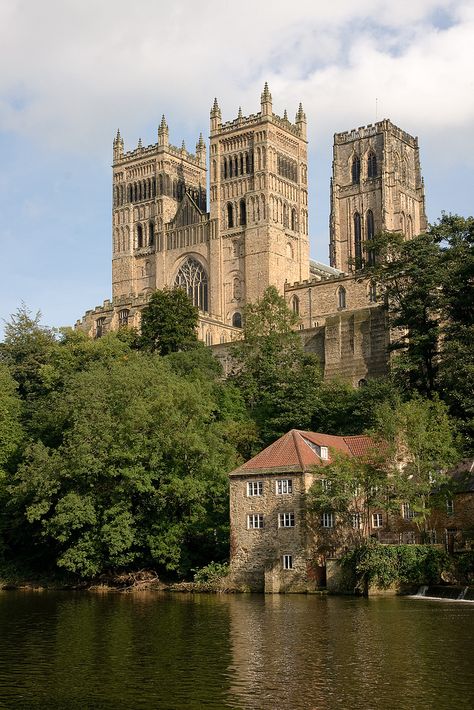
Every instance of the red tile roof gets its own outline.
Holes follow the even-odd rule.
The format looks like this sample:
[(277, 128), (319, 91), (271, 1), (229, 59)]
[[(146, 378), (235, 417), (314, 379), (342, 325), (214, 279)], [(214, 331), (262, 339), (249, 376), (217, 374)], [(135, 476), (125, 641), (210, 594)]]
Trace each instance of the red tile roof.
[[(315, 466), (324, 466), (331, 462), (331, 451), (337, 451), (352, 456), (363, 456), (368, 450), (372, 441), (366, 436), (338, 436), (297, 430), (293, 429), (238, 468), (232, 471), (230, 475), (238, 475), (261, 472), (280, 472), (285, 471), (304, 472)], [(325, 460), (321, 458), (311, 444), (327, 447), (329, 451), (329, 458)]]

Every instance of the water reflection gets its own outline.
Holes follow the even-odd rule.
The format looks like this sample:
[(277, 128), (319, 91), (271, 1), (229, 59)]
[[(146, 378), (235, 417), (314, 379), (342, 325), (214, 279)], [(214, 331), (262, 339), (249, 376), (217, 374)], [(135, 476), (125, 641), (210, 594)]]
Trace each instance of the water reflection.
[(471, 708), (474, 703), (472, 672), (472, 607), (397, 599), (320, 598), (315, 596), (241, 595), (232, 596), (172, 595), (152, 593), (98, 596), (85, 593), (42, 593), (0, 592), (0, 708), (95, 708), (156, 708), (170, 710), (239, 708), (263, 710), (279, 708), (328, 710), (337, 707), (354, 709), (433, 708), (440, 710)]

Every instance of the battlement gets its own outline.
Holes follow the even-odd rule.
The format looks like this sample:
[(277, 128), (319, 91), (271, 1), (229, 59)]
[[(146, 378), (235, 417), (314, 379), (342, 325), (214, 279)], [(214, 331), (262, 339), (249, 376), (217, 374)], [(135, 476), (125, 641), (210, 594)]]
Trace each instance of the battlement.
[(396, 126), (389, 119), (385, 119), (381, 121), (354, 129), (334, 134), (334, 140), (335, 144), (343, 144), (362, 139), (371, 137), (377, 134), (385, 132), (389, 132), (393, 135), (411, 146), (416, 148), (418, 145), (418, 138), (412, 136)]
[(252, 127), (260, 123), (264, 119), (269, 120), (285, 130), (290, 132), (299, 138), (301, 135), (301, 131), (299, 126), (290, 122), (287, 118), (281, 117), (274, 113), (270, 116), (264, 116), (260, 111), (258, 113), (243, 117), (244, 116), (239, 116), (235, 119), (222, 123), (219, 129), (219, 134), (229, 131), (229, 132), (248, 127)]
[(114, 160), (113, 165), (123, 165), (129, 162), (135, 161), (139, 159), (155, 157), (159, 153), (165, 153), (167, 152), (178, 159), (187, 161), (198, 167), (202, 167), (200, 159), (198, 155), (188, 152), (183, 146), (179, 147), (171, 145), (161, 146), (157, 143), (146, 146), (141, 146), (140, 144), (134, 149), (126, 152), (118, 159)]

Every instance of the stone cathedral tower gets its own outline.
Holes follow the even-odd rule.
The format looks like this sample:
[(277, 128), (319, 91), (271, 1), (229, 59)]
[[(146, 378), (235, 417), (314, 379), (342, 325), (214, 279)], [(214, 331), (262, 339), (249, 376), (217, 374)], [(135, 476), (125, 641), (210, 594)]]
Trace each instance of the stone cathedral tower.
[(400, 231), (409, 239), (427, 229), (427, 222), (425, 212), (424, 187), (420, 167), (418, 140), (394, 125), (388, 120), (347, 132), (334, 134), (333, 169), (331, 185), (330, 244), (330, 265), (348, 273), (358, 270), (371, 260), (370, 241), (377, 233), (384, 231)]
[(243, 305), (262, 296), (266, 287), (272, 283), (283, 293), (285, 283), (307, 279), (309, 274), (308, 200), (307, 165), (306, 117), (300, 104), (294, 123), (289, 122), (286, 112), (282, 118), (273, 113), (271, 93), (266, 83), (261, 98), (261, 112), (244, 118), (240, 110), (237, 119), (222, 124), (221, 112), (216, 99), (211, 111), (210, 160), (210, 217), (220, 238), (210, 241), (210, 271), (216, 277), (211, 287), (211, 297), (214, 313), (219, 313), (224, 322), (239, 326)]

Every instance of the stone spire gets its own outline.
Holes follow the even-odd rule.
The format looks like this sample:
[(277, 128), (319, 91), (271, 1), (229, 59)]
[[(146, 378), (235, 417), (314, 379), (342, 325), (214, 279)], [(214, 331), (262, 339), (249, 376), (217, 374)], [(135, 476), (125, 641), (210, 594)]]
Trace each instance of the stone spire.
[(119, 128), (117, 129), (117, 133), (114, 139), (113, 144), (113, 152), (114, 160), (118, 160), (123, 157), (124, 149), (124, 142), (121, 136)]
[(137, 149), (138, 147), (138, 150), (142, 150), (143, 146), (142, 145), (142, 141), (141, 137), (139, 137)]
[(284, 110), (283, 120), (288, 121), (288, 116), (287, 109)]
[(239, 106), (238, 113), (238, 120), (241, 120), (243, 116), (242, 115), (242, 110), (241, 106)]
[(215, 98), (213, 105), (210, 112), (210, 123), (211, 133), (219, 129), (222, 124), (222, 116), (220, 108), (218, 104), (217, 98)]
[(307, 127), (306, 114), (304, 113), (302, 103), (300, 103), (295, 119), (296, 126), (299, 128), (299, 131), (302, 138), (306, 139), (307, 133)]
[(169, 131), (168, 126), (166, 122), (164, 114), (163, 113), (160, 125), (158, 129), (158, 146), (169, 146)]
[(206, 163), (206, 146), (203, 138), (202, 131), (199, 136), (199, 139), (196, 145), (196, 156), (203, 167)]
[(272, 116), (272, 97), (267, 82), (265, 82), (264, 89), (261, 95), (261, 111), (262, 115), (267, 116)]

